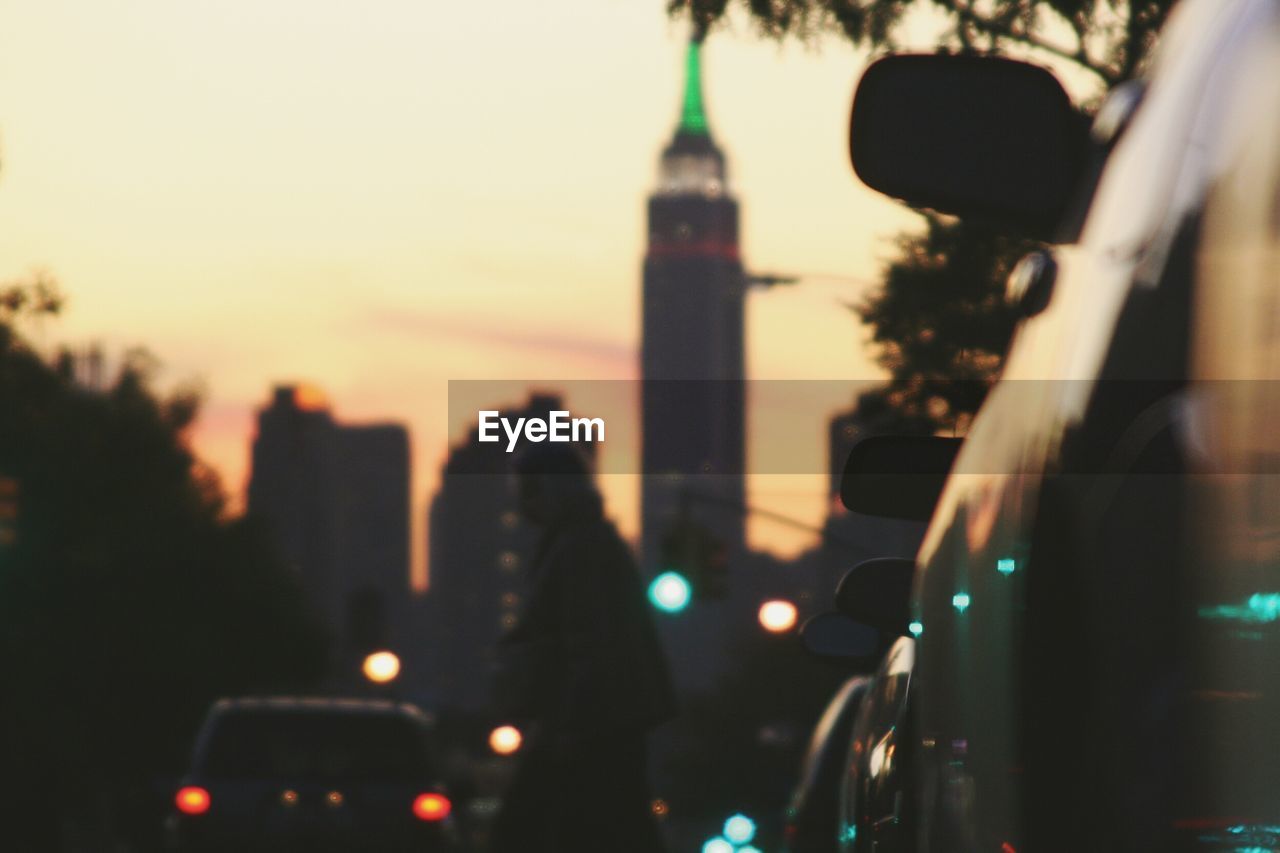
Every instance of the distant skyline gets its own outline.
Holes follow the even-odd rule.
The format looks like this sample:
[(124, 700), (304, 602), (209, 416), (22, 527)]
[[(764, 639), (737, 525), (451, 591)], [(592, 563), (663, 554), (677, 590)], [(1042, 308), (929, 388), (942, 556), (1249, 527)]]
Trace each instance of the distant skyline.
[[(123, 7), (56, 1), (8, 9), (0, 33), (0, 281), (47, 268), (70, 297), (64, 318), (46, 326), (44, 341), (77, 345), (100, 340), (112, 355), (141, 344), (160, 357), (162, 388), (199, 379), (207, 400), (193, 437), (196, 451), (219, 471), (233, 500), (243, 501), (254, 415), (276, 383), (306, 381), (323, 388), (343, 421), (404, 420), (412, 430), (414, 519), (421, 519), (450, 442), (446, 397), (448, 379), (527, 378), (534, 387), (555, 388), (557, 380), (634, 378), (638, 373), (640, 267), (644, 249), (644, 198), (656, 181), (658, 156), (678, 120), (687, 25), (667, 19), (662, 3), (574, 0), (550, 4), (453, 4), (437, 10), (404, 0), (368, 7), (328, 4), (137, 0)], [(809, 49), (763, 41), (743, 22), (709, 37), (704, 59), (709, 124), (729, 156), (730, 178), (743, 208), (742, 246), (748, 270), (833, 274), (846, 277), (750, 295), (747, 308), (748, 374), (754, 378), (875, 378), (861, 331), (841, 302), (858, 299), (893, 249), (889, 238), (917, 222), (911, 213), (863, 188), (851, 174), (845, 149), (849, 102), (865, 57), (834, 36)], [(815, 474), (809, 482), (757, 489), (751, 500), (815, 522), (825, 513), (825, 420), (844, 400), (795, 416), (798, 440), (811, 439)], [(635, 484), (606, 483), (607, 496), (626, 533), (635, 534)], [(790, 531), (753, 526), (752, 542), (791, 551), (809, 540)], [(418, 522), (415, 564), (421, 571), (423, 544)]]

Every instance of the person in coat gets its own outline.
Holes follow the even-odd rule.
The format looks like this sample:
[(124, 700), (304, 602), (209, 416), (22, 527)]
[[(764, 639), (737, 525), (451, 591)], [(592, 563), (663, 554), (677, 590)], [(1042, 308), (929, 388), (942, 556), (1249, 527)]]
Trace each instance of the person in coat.
[(646, 744), (649, 731), (674, 714), (674, 695), (666, 660), (651, 619), (640, 574), (629, 549), (605, 514), (584, 459), (567, 447), (547, 445), (525, 454), (516, 464), (521, 513), (543, 532), (530, 568), (530, 592), (524, 613), (499, 647), (498, 703), (505, 716), (518, 724), (527, 737), (492, 835), (491, 853), (573, 853), (604, 850), (639, 853), (663, 850), (661, 835), (651, 810)]

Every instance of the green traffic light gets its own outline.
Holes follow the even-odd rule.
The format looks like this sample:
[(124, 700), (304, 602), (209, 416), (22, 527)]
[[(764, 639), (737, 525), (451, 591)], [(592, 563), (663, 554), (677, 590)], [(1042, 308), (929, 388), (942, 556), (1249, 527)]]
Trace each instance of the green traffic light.
[(677, 613), (685, 609), (690, 602), (692, 595), (692, 588), (687, 579), (677, 572), (668, 571), (660, 574), (651, 582), (648, 591), (648, 597), (654, 607), (666, 613)]

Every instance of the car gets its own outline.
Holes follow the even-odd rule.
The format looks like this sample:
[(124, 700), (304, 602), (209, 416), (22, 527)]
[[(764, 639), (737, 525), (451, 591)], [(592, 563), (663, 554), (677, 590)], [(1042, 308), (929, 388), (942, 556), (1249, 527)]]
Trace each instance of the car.
[(282, 697), (226, 699), (212, 706), (197, 737), (191, 768), (174, 793), (172, 813), (167, 823), (170, 848), (185, 853), (212, 851), (363, 851), (387, 853), (454, 850), (453, 804), (440, 780), (432, 752), (430, 719), (414, 705), (378, 700)]
[[(892, 735), (893, 763), (851, 751), (839, 839), (843, 850), (1010, 851), (1276, 849), (1280, 842), (1280, 497), (1280, 97), (1280, 5), (1274, 0), (1184, 0), (1173, 10), (1149, 73), (1114, 90), (1086, 128), (1049, 72), (1027, 63), (962, 55), (889, 56), (868, 68), (855, 98), (850, 140), (855, 171), (870, 186), (914, 205), (1033, 231), (1049, 244), (1016, 269), (1008, 294), (1022, 316), (999, 380), (976, 417), (939, 493), (920, 466), (903, 465), (901, 482), (885, 484), (898, 448), (890, 438), (863, 452), (846, 473), (846, 502), (896, 518), (904, 491), (935, 507), (909, 585), (884, 586), (889, 608), (909, 614), (893, 628), (908, 677), (893, 714), (859, 720), (861, 744), (872, 749)], [(906, 762), (914, 771), (896, 781), (898, 808), (870, 801), (887, 766)]]
[(836, 829), (839, 819), (840, 787), (855, 719), (863, 697), (872, 681), (864, 676), (854, 676), (844, 682), (830, 701), (815, 726), (803, 759), (798, 781), (785, 812), (784, 834), (788, 853), (836, 853)]
[[(819, 614), (806, 622), (799, 633), (805, 649), (811, 654), (859, 673), (847, 683), (857, 685), (856, 701), (845, 701), (837, 724), (824, 731), (830, 708), (813, 736), (825, 736), (824, 760), (834, 759), (807, 793), (810, 809), (818, 819), (811, 819), (793, 853), (836, 851), (854, 846), (874, 850), (913, 850), (916, 768), (910, 758), (915, 728), (910, 703), (915, 646), (906, 602), (915, 563), (899, 558), (880, 558), (862, 562), (846, 575), (836, 591), (836, 611)], [(899, 501), (886, 494), (913, 476), (899, 474), (879, 483), (878, 498), (889, 503), (898, 517), (916, 519), (930, 512), (943, 480), (937, 473), (925, 476), (930, 482), (899, 494)], [(954, 439), (925, 443), (910, 437), (904, 443), (913, 465), (918, 465), (922, 456), (939, 467), (951, 464), (960, 443)], [(856, 473), (845, 477), (856, 495), (883, 475), (870, 471), (862, 464), (866, 449), (884, 443), (881, 437), (860, 443), (850, 460)], [(880, 462), (887, 455), (881, 447)]]

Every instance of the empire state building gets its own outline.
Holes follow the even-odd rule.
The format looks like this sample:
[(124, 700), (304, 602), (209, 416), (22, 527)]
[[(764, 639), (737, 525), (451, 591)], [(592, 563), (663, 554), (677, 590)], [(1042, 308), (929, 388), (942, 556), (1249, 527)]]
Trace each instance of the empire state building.
[(727, 182), (725, 157), (711, 136), (703, 101), (701, 73), (701, 37), (688, 43), (684, 95), (676, 133), (661, 155), (659, 184), (648, 200), (648, 242), (643, 271), (642, 344), (642, 458), (644, 474), (641, 499), (642, 555), (646, 570), (655, 569), (664, 532), (678, 515), (695, 518), (725, 544), (731, 557), (744, 549), (745, 456), (744, 315), (745, 284), (738, 243), (738, 205)]

